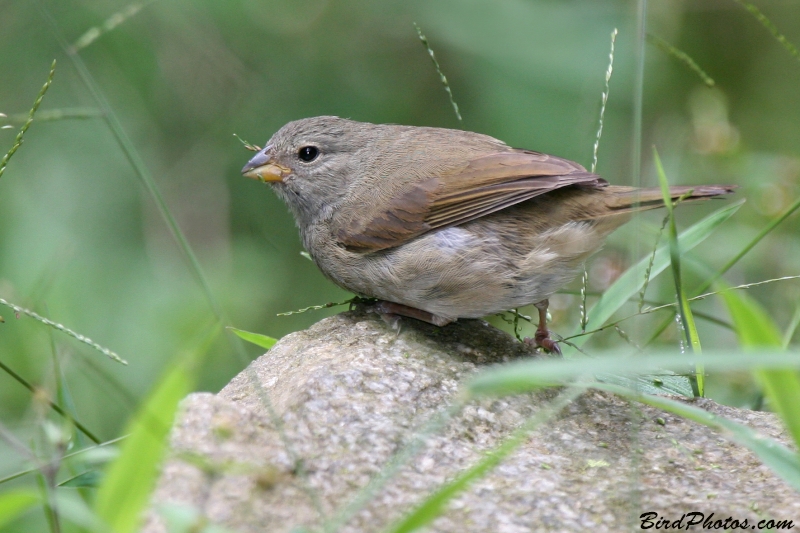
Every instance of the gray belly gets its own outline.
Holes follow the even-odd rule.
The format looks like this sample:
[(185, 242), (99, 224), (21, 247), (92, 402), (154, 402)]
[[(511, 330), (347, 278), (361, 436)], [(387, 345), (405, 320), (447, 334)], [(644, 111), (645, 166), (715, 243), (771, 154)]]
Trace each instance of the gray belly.
[(342, 250), (336, 263), (328, 265), (318, 261), (320, 268), (339, 285), (359, 294), (408, 305), (447, 318), (477, 318), (537, 302), (547, 298), (575, 277), (583, 261), (600, 246), (602, 239), (589, 222), (572, 222), (522, 239), (507, 232), (505, 225), (495, 226), (483, 219), (459, 226), (431, 232), (393, 249), (369, 254), (356, 254)]

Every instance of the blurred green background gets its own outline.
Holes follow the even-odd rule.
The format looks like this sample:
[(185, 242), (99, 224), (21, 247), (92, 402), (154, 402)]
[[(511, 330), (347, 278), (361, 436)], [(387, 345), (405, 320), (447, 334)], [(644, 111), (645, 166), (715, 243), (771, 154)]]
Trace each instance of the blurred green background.
[[(116, 351), (131, 363), (124, 367), (64, 335), (0, 306), (0, 361), (52, 396), (61, 371), (80, 420), (102, 439), (114, 438), (167, 363), (180, 353), (197, 349), (216, 322), (208, 301), (153, 200), (134, 171), (66, 50), (92, 28), (119, 22), (78, 53), (132, 142), (197, 256), (214, 295), (232, 326), (278, 337), (307, 326), (342, 308), (278, 317), (279, 312), (349, 298), (306, 260), (290, 213), (263, 184), (242, 178), (239, 171), (250, 156), (233, 134), (261, 146), (286, 121), (327, 113), (364, 121), (461, 128), (489, 134), (516, 146), (552, 153), (590, 166), (612, 29), (620, 29), (597, 171), (615, 184), (632, 184), (633, 115), (635, 87), (637, 2), (631, 1), (487, 0), (392, 1), (160, 0), (138, 4), (122, 0), (11, 0), (0, 7), (0, 109), (13, 127), (0, 130), (0, 154), (9, 149), (55, 58), (57, 75), (23, 144), (0, 179), (0, 297), (39, 312)], [(650, 148), (657, 145), (672, 183), (737, 183), (744, 207), (691, 257), (716, 270), (800, 194), (800, 65), (747, 10), (732, 0), (650, 0), (647, 15), (647, 30), (688, 53), (717, 83), (710, 89), (684, 64), (651, 44), (647, 45), (644, 90), (642, 184), (656, 185)], [(800, 240), (797, 216), (786, 221), (725, 277), (731, 285), (800, 273)], [(602, 290), (637, 257), (650, 252), (663, 213), (650, 213), (616, 233), (590, 265), (590, 289)], [(37, 431), (42, 409), (25, 388), (0, 371), (0, 420), (27, 443)], [(246, 364), (225, 331), (209, 347), (198, 389), (217, 391)], [(800, 281), (786, 281), (750, 289), (782, 326), (787, 325), (800, 298)], [(800, 43), (800, 0), (760, 1), (756, 4), (793, 43)], [(554, 330), (567, 334), (577, 322), (579, 299), (568, 294), (553, 299)], [(418, 23), (435, 51), (465, 120), (460, 124), (412, 23)], [(720, 400), (746, 405), (753, 393), (747, 379), (716, 386)], [(733, 332), (701, 320), (700, 334), (705, 346), (734, 346)], [(678, 210), (679, 226), (686, 226), (723, 204), (713, 202)], [(672, 281), (666, 275), (647, 292), (653, 301), (674, 301)], [(20, 459), (0, 444), (0, 477), (17, 470)], [(652, 316), (630, 326), (633, 339), (646, 339)], [(729, 320), (720, 303), (712, 298), (696, 308)], [(623, 343), (613, 331), (593, 339), (596, 346)], [(72, 112), (85, 117), (45, 120), (57, 112)], [(108, 18), (138, 6), (143, 9), (123, 20)], [(677, 345), (674, 326), (661, 342)], [(263, 351), (248, 345), (249, 358)]]

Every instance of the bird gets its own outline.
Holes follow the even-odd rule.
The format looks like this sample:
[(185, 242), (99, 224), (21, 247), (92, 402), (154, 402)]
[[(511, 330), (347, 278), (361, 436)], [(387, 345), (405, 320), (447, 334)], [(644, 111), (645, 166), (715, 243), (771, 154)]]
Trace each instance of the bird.
[[(460, 318), (479, 318), (532, 304), (538, 309), (539, 321), (532, 344), (547, 351), (561, 353), (546, 324), (549, 297), (575, 278), (610, 233), (630, 219), (634, 212), (664, 206), (661, 189), (612, 185), (576, 162), (531, 150), (514, 148), (490, 136), (465, 130), (361, 122), (332, 116), (320, 116), (292, 121), (281, 127), (241, 170), (243, 175), (269, 184), (293, 214), (305, 249), (325, 276), (339, 286), (359, 296), (378, 300), (370, 309), (391, 322), (406, 316), (442, 327)], [(731, 193), (735, 185), (671, 186), (670, 198), (693, 201)]]

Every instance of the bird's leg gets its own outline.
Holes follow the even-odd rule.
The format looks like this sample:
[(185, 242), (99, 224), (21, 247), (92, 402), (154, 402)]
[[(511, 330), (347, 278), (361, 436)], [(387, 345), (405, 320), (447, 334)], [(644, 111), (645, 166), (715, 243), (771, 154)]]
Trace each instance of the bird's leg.
[(373, 312), (379, 314), (385, 322), (394, 328), (397, 328), (399, 317), (403, 316), (412, 318), (441, 327), (453, 322), (455, 320), (436, 315), (429, 312), (405, 305), (383, 300), (379, 300), (378, 302), (365, 308), (369, 312)]
[[(534, 304), (538, 311), (539, 321), (535, 335), (532, 344), (537, 347), (541, 347), (551, 353), (562, 355), (560, 348), (557, 343), (550, 338), (550, 333), (546, 325), (547, 311), (549, 304), (549, 300), (546, 299)], [(526, 342), (531, 343), (531, 339), (526, 339)]]

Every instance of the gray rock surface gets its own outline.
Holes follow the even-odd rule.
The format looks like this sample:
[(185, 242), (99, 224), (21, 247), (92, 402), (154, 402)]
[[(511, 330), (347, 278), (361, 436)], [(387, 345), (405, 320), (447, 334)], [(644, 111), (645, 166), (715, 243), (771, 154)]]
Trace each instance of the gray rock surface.
[[(482, 366), (530, 355), (521, 343), (481, 321), (461, 321), (441, 329), (405, 318), (399, 335), (374, 316), (346, 312), (288, 336), (252, 364), (218, 394), (194, 394), (187, 398), (173, 431), (170, 452), (155, 495), (154, 508), (167, 509), (184, 506), (211, 523), (242, 532), (285, 532), (315, 529), (341, 511), (441, 411), (453, 401), (461, 381)], [(704, 427), (654, 409), (632, 405), (611, 395), (590, 391), (573, 402), (551, 421), (534, 431), (518, 451), (456, 498), (429, 529), (444, 532), (613, 531), (640, 529), (639, 515), (650, 510), (673, 521), (690, 512), (754, 522), (762, 518), (789, 519), (800, 525), (800, 496), (758, 461), (752, 453)], [(477, 461), (559, 392), (552, 391), (473, 403), (421, 442), (418, 452), (341, 527), (341, 532), (382, 531), (437, 487)], [(775, 415), (723, 407), (705, 399), (694, 404), (749, 426), (788, 445), (788, 439)], [(145, 530), (152, 533), (165, 530), (158, 512), (152, 511)], [(268, 396), (275, 416), (266, 408)]]

